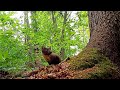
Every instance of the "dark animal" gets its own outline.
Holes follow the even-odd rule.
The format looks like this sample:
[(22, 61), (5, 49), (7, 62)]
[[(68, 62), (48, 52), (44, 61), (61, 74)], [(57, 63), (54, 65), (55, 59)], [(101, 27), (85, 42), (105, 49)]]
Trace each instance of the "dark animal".
[(60, 57), (56, 54), (52, 52), (50, 48), (42, 47), (42, 52), (43, 56), (45, 59), (49, 64), (49, 65), (54, 64), (59, 64), (61, 61)]

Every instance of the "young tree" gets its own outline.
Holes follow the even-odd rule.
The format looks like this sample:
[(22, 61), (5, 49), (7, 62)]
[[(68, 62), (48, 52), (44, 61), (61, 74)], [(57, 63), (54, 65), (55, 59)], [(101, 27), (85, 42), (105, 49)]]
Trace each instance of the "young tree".
[(36, 32), (38, 31), (37, 22), (37, 16), (36, 18), (37, 14), (36, 16), (36, 11), (31, 11), (31, 14), (32, 18), (31, 19), (32, 23), (32, 27), (35, 33)]
[[(31, 11), (31, 22), (32, 34), (35, 36), (33, 37), (37, 37), (37, 35), (36, 34), (40, 31), (38, 27), (37, 16), (37, 11)], [(34, 56), (37, 57), (38, 57), (39, 52), (40, 48), (39, 47), (39, 43), (33, 40), (33, 44), (34, 48), (33, 46), (34, 52)]]
[[(26, 27), (25, 26), (26, 29), (30, 28), (29, 23), (28, 15), (28, 11), (24, 11), (24, 23)], [(25, 42), (26, 44), (29, 40), (29, 36), (27, 34), (25, 37)]]
[[(62, 30), (61, 37), (61, 42), (64, 41), (64, 33), (67, 20), (67, 11), (65, 11), (64, 14), (63, 18), (64, 18)], [(62, 47), (61, 48), (60, 54), (62, 59), (64, 59), (65, 49), (66, 48)]]

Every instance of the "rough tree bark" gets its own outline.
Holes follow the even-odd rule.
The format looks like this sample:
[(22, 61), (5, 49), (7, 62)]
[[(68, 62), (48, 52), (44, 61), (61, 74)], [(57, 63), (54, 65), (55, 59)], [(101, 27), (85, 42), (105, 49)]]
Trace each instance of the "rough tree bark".
[(90, 36), (90, 40), (87, 46), (87, 47), (96, 48), (97, 48), (105, 55), (111, 60), (115, 63), (120, 66), (120, 11), (89, 11), (90, 28), (91, 32)]

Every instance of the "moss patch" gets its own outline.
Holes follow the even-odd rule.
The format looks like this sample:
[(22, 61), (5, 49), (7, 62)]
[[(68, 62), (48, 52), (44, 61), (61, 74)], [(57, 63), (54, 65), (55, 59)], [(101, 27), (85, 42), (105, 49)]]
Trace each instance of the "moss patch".
[(106, 60), (107, 61), (104, 61), (96, 65), (96, 67), (99, 67), (93, 72), (88, 73), (90, 74), (90, 77), (88, 78), (93, 79), (114, 79), (112, 78), (116, 79), (114, 78), (119, 78), (119, 74), (120, 76), (119, 71), (117, 67), (118, 66), (116, 66), (112, 63), (110, 61)]
[(120, 74), (119, 75), (119, 70), (117, 68), (117, 66), (116, 66), (106, 57), (101, 53), (100, 52), (100, 51), (94, 48), (86, 48), (86, 49), (81, 52), (81, 53), (76, 56), (71, 58), (69, 61), (70, 66), (69, 67), (70, 70), (76, 70), (80, 73), (78, 74), (77, 75), (76, 73), (75, 78), (92, 79), (98, 79), (113, 78), (118, 78)]
[(75, 70), (79, 69), (84, 70), (84, 69), (93, 67), (96, 63), (97, 64), (102, 61), (108, 59), (100, 53), (97, 49), (93, 48), (88, 48), (84, 50), (81, 52), (81, 53), (74, 57), (72, 57), (70, 61), (69, 60), (70, 66), (69, 68), (73, 70)]

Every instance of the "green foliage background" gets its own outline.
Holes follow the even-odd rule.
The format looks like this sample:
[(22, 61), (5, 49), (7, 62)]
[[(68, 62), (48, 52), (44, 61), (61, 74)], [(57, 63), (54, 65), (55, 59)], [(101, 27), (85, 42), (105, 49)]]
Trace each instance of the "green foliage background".
[[(2, 69), (13, 72), (17, 72), (28, 68), (25, 63), (28, 62), (32, 62), (36, 60), (36, 57), (40, 60), (42, 65), (48, 65), (47, 63), (42, 56), (41, 52), (41, 48), (42, 46), (51, 47), (53, 52), (58, 53), (56, 54), (60, 55), (61, 48), (65, 48), (63, 49), (65, 50), (63, 60), (66, 58), (74, 55), (81, 51), (85, 47), (89, 40), (90, 34), (89, 32), (88, 19), (87, 11), (76, 11), (76, 13), (73, 12), (74, 11), (67, 11), (66, 23), (63, 23), (65, 19), (64, 17), (65, 13), (65, 11), (38, 11), (32, 12), (34, 13), (27, 17), (24, 14), (22, 18), (28, 18), (28, 22), (27, 20), (22, 23), (21, 25), (21, 20), (16, 18), (12, 18), (12, 17), (17, 11), (16, 12), (12, 11), (7, 12), (5, 11), (0, 11), (0, 69)], [(35, 55), (34, 51), (34, 47), (37, 43), (39, 49), (39, 53), (38, 56)], [(30, 11), (26, 13), (28, 14), (32, 13)], [(25, 40), (25, 39), (27, 39), (26, 43)], [(60, 37), (65, 36), (62, 38)], [(73, 13), (75, 14), (73, 15), (72, 15)], [(54, 21), (53, 19), (54, 16)], [(64, 33), (63, 31), (64, 29)]]

